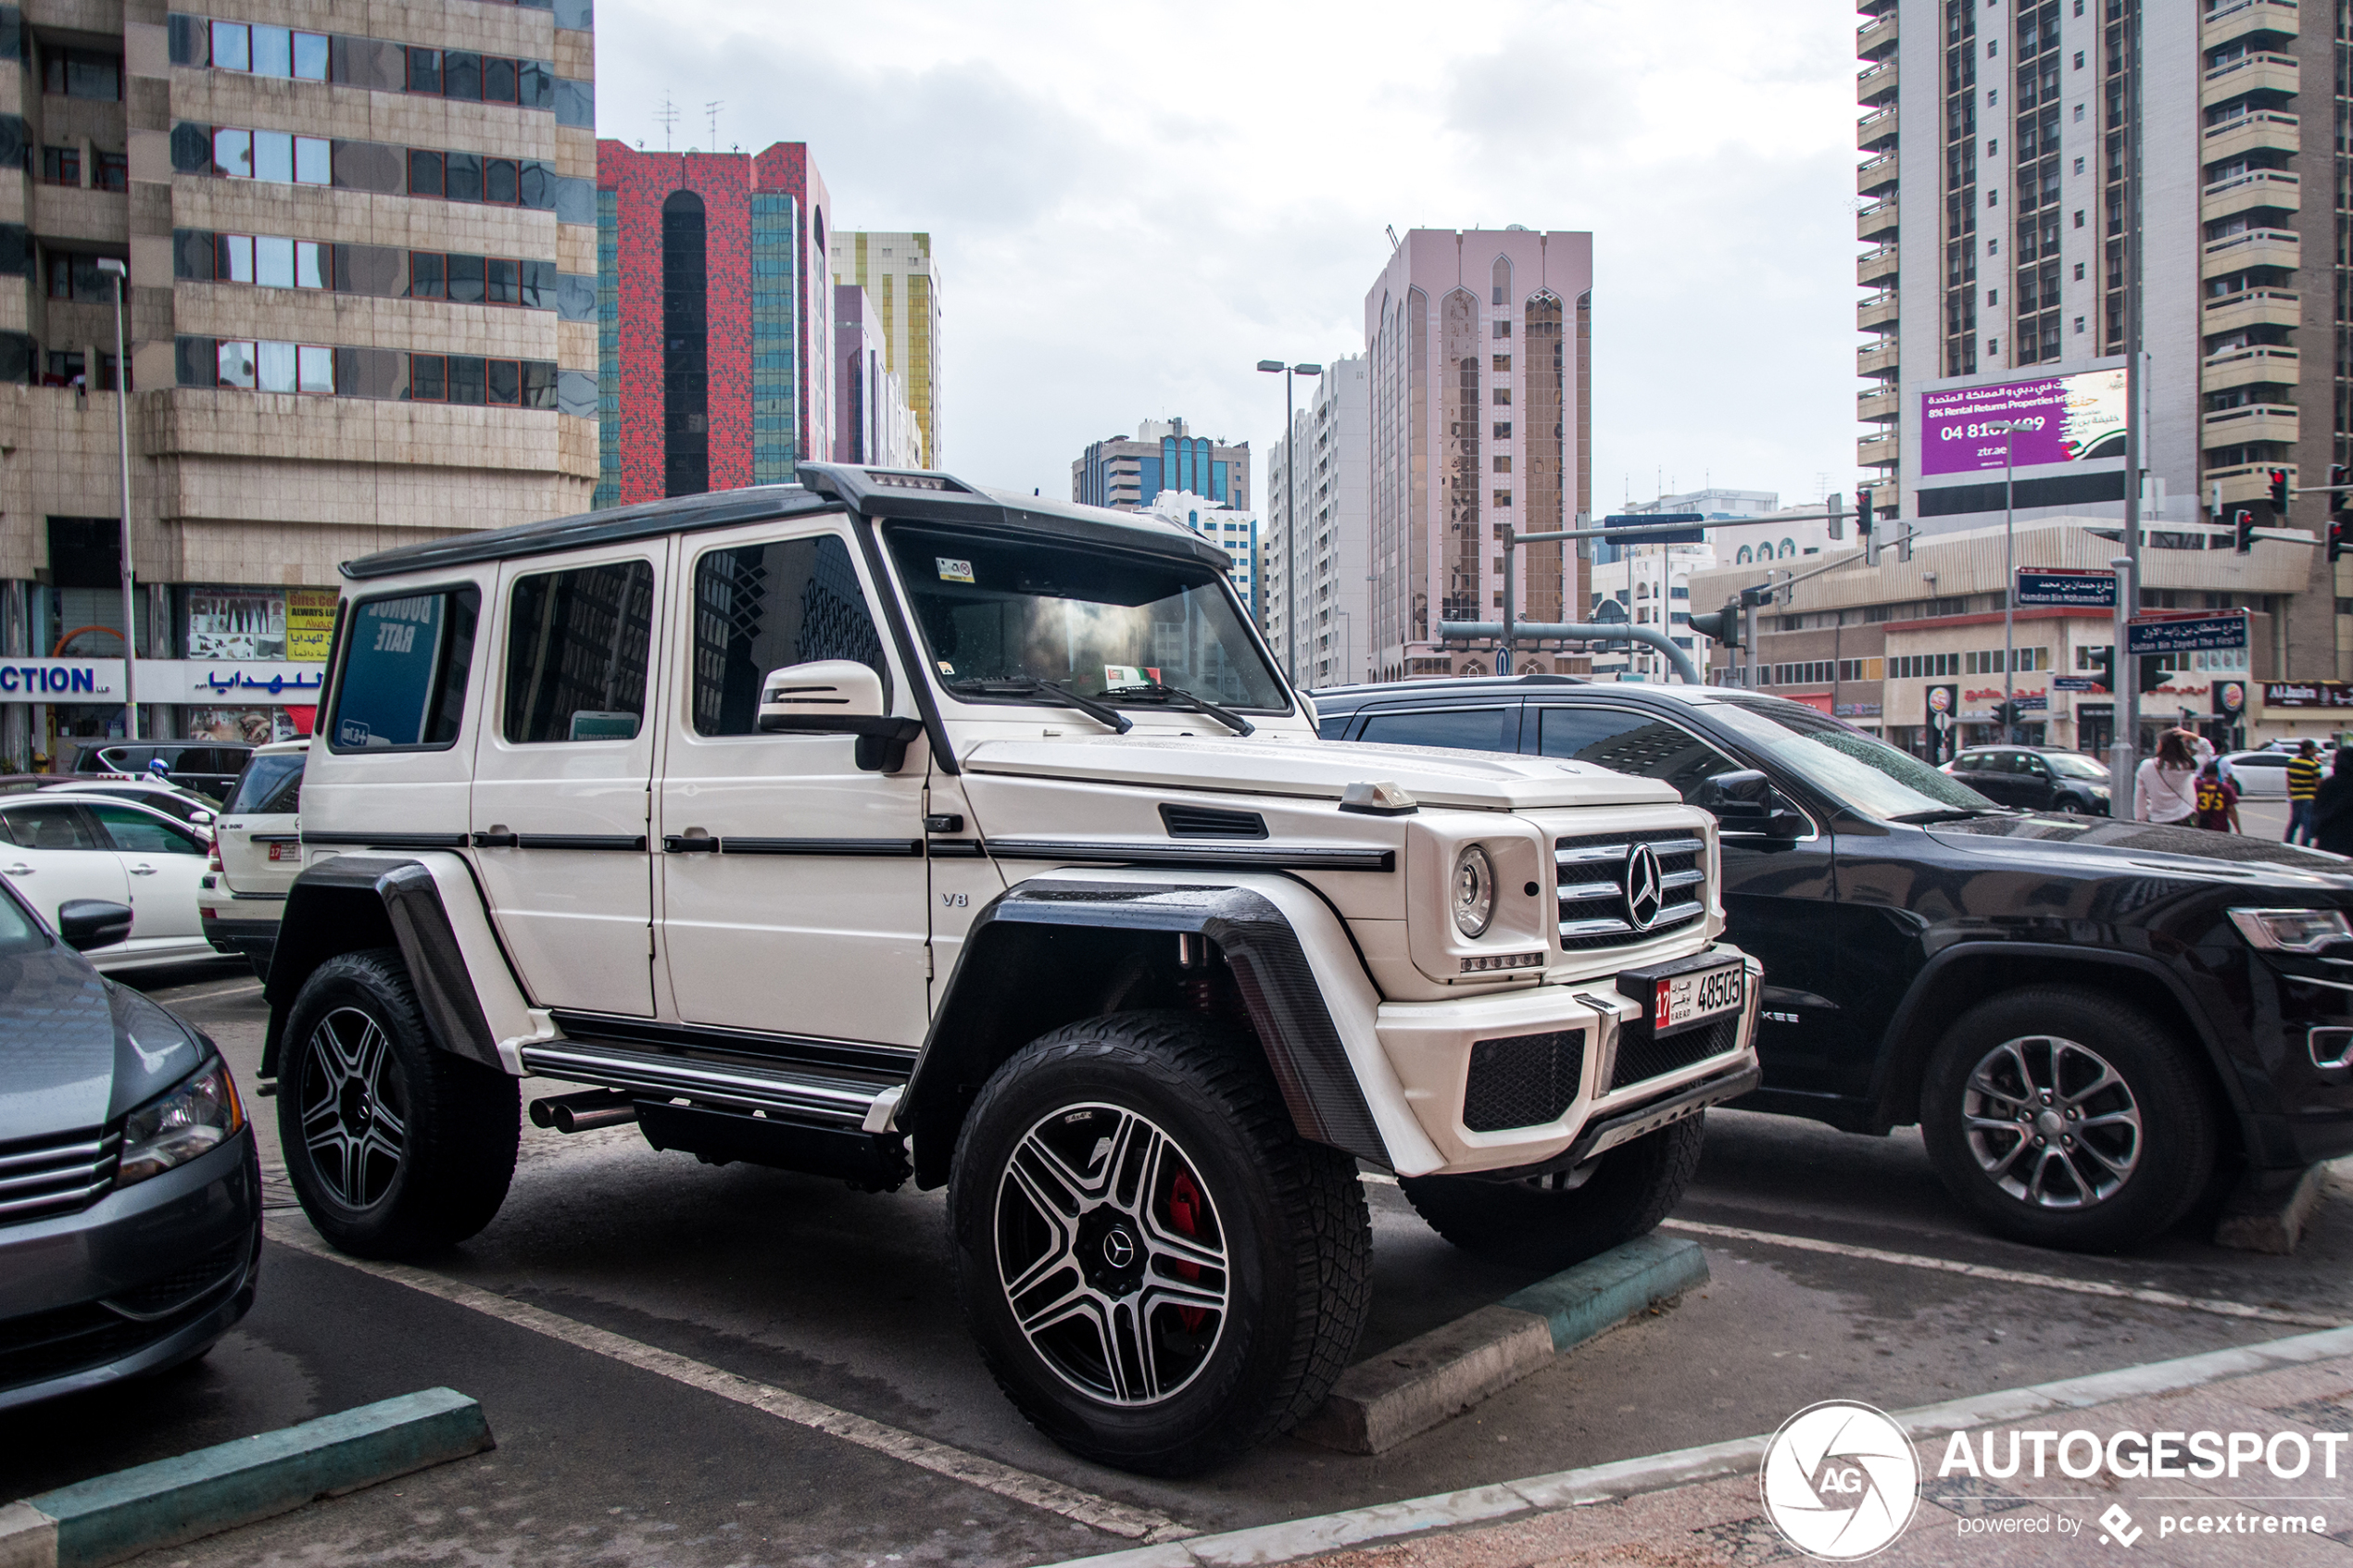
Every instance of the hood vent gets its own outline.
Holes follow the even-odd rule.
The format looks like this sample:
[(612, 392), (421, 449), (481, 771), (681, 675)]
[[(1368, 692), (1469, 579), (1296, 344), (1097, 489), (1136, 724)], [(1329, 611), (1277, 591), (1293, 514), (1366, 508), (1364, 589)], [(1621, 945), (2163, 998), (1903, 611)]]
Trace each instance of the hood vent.
[(1259, 813), (1163, 803), (1158, 809), (1169, 836), (1180, 839), (1265, 839), (1270, 835), (1263, 817)]

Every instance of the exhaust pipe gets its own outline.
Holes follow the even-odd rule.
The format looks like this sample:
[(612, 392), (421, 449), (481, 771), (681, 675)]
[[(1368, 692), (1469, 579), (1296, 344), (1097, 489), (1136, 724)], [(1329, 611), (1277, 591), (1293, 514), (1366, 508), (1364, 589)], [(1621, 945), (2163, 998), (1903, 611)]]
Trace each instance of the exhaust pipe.
[(535, 1100), (529, 1107), (530, 1119), (534, 1125), (565, 1134), (634, 1123), (638, 1118), (635, 1101), (626, 1096), (609, 1090), (597, 1090)]

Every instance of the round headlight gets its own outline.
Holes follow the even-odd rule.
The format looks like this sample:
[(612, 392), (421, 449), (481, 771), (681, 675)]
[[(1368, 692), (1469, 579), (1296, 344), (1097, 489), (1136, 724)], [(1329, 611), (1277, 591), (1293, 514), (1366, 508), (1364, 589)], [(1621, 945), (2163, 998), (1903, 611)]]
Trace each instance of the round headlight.
[(1466, 937), (1478, 938), (1489, 928), (1494, 908), (1494, 876), (1491, 858), (1481, 846), (1472, 845), (1460, 851), (1453, 873), (1453, 914), (1457, 928)]

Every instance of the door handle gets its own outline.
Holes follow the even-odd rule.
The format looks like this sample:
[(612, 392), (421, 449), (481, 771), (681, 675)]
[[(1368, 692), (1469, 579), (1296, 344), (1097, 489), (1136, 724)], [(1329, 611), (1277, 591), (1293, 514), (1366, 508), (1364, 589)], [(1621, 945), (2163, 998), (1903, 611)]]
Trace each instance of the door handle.
[(157, 874), (157, 868), (152, 865), (143, 863), (130, 868), (130, 875), (147, 876)]
[(5, 868), (6, 874), (16, 876), (33, 874), (34, 868), (20, 862)]
[(721, 851), (721, 841), (698, 829), (691, 829), (687, 834), (664, 835), (662, 845), (665, 853), (716, 853)]

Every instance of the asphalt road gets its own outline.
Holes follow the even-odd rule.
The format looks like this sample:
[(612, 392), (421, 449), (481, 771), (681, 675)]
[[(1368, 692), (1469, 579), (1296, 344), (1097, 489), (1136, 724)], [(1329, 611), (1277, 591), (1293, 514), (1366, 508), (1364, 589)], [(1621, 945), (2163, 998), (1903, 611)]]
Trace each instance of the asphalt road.
[[(1373, 1460), (1283, 1440), (1214, 1474), (1177, 1484), (1139, 1479), (1081, 1463), (1035, 1436), (999, 1396), (968, 1343), (949, 1288), (939, 1194), (857, 1195), (834, 1183), (651, 1151), (630, 1127), (567, 1137), (525, 1127), (522, 1160), (506, 1208), (484, 1235), (399, 1281), (309, 1250), (298, 1209), (278, 1210), (256, 1311), (201, 1363), (153, 1382), (55, 1405), (0, 1428), (0, 1499), (422, 1387), (447, 1385), (483, 1400), (497, 1450), (152, 1558), (153, 1563), (516, 1562), (1024, 1564), (1117, 1549), (1134, 1540), (1076, 1521), (1069, 1499), (1101, 1499), (1198, 1530), (1226, 1529), (1767, 1432), (1808, 1402), (1842, 1395), (1896, 1409), (2353, 1322), (2353, 1184), (2335, 1179), (2298, 1254), (2280, 1259), (2216, 1250), (2191, 1226), (2127, 1259), (2043, 1253), (1987, 1238), (1950, 1207), (1914, 1134), (1872, 1139), (1761, 1115), (1715, 1112), (1699, 1177), (1670, 1224), (1704, 1242), (1714, 1275), (1709, 1286), (1571, 1354), (1457, 1420)], [(1419, 1223), (1392, 1184), (1367, 1178), (1377, 1236), (1373, 1353), (1516, 1288), (1523, 1277), (1457, 1254)], [(1035, 1488), (975, 1486), (709, 1391), (730, 1373), (1038, 1479)], [(211, 1033), (249, 1084), (263, 1032), (258, 985), (229, 965), (158, 977), (150, 991)], [(266, 1162), (275, 1165), (274, 1101), (257, 1099)]]

